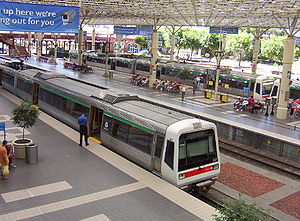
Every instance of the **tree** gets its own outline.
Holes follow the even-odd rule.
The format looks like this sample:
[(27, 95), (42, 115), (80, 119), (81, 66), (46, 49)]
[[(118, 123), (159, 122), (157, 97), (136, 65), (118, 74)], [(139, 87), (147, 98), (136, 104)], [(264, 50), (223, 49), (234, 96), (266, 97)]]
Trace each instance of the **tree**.
[(17, 125), (23, 129), (23, 141), (24, 139), (24, 132), (25, 128), (27, 128), (32, 127), (35, 123), (39, 115), (38, 109), (34, 108), (30, 102), (28, 101), (23, 101), (22, 103), (14, 108), (12, 112), (13, 116), (11, 119), (13, 122), (13, 124)]
[(287, 38), (285, 37), (272, 35), (268, 40), (263, 39), (261, 43), (261, 48), (262, 52), (261, 53), (261, 57), (272, 60), (276, 63), (281, 65), (282, 64), (283, 56), (284, 44), (284, 40)]
[(243, 32), (237, 35), (233, 34), (231, 35), (227, 35), (225, 52), (228, 53), (239, 56), (238, 57), (239, 63), (239, 67), (241, 65), (241, 61), (243, 57), (247, 54), (250, 54), (252, 51), (252, 36), (249, 34), (245, 32)]
[(243, 221), (267, 221), (269, 216), (270, 210), (269, 210), (259, 207), (254, 203), (249, 205), (241, 198), (241, 193), (240, 196), (238, 200), (232, 200), (234, 201), (224, 203), (222, 208), (219, 209), (219, 215), (213, 215), (215, 221), (236, 221), (234, 220)]
[(136, 36), (134, 40), (135, 43), (141, 46), (142, 49), (148, 49), (148, 37), (146, 36)]

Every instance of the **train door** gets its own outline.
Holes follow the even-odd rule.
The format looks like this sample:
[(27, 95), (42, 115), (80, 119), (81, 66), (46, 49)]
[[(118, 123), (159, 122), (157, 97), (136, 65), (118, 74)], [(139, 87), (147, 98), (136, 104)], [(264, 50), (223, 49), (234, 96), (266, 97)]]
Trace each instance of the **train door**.
[(38, 105), (39, 90), (39, 84), (33, 83), (33, 87), (32, 98), (32, 102), (34, 105)]
[(90, 136), (98, 138), (100, 138), (101, 128), (102, 118), (103, 114), (103, 110), (99, 109), (95, 107), (91, 107), (89, 121), (89, 132)]
[(162, 152), (164, 148), (164, 139), (165, 139), (164, 135), (157, 133), (156, 137), (156, 141), (154, 146), (155, 146), (154, 150), (152, 154), (153, 168), (154, 172), (159, 174), (160, 176), (161, 172), (161, 162)]

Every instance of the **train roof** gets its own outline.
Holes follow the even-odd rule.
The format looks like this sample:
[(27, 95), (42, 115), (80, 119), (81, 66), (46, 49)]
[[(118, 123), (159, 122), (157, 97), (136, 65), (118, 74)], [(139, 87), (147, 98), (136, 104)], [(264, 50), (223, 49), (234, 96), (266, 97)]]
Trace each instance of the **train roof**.
[(192, 118), (191, 116), (179, 112), (166, 107), (158, 106), (150, 102), (141, 99), (137, 96), (132, 94), (127, 94), (117, 89), (110, 89), (86, 82), (61, 75), (38, 74), (36, 80), (40, 85), (56, 91), (59, 93), (67, 94), (87, 104), (100, 108), (109, 113), (153, 130), (156, 130), (164, 133), (168, 126), (178, 121)]

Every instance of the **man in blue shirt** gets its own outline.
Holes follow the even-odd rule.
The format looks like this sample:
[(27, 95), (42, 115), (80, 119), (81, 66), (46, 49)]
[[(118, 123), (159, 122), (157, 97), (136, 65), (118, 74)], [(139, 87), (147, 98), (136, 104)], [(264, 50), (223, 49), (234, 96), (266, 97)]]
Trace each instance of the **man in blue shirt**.
[(78, 118), (78, 122), (80, 131), (80, 141), (79, 146), (82, 146), (82, 139), (84, 135), (85, 138), (85, 143), (87, 147), (89, 145), (88, 140), (88, 135), (87, 122), (87, 118), (86, 118), (84, 113), (82, 113), (82, 115)]

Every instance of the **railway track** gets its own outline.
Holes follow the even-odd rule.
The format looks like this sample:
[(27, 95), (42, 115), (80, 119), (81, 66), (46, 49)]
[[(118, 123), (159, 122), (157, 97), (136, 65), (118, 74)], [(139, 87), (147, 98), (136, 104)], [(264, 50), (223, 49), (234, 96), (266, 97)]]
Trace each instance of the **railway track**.
[(299, 179), (300, 177), (300, 164), (287, 159), (282, 157), (280, 157), (269, 152), (260, 150), (261, 149), (251, 149), (246, 146), (239, 144), (235, 144), (230, 141), (223, 140), (219, 140), (220, 149), (222, 153), (232, 155), (235, 157), (246, 159), (259, 164), (262, 166), (268, 167), (268, 169), (273, 169), (278, 172), (288, 175), (293, 178)]

